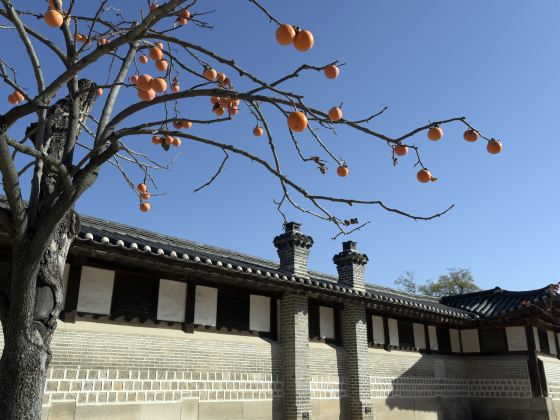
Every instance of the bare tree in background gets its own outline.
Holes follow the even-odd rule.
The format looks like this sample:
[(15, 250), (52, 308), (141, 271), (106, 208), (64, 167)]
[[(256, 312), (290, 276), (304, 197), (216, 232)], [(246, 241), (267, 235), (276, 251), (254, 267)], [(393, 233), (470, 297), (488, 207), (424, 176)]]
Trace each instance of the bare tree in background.
[[(149, 211), (150, 188), (154, 185), (153, 170), (168, 167), (125, 144), (128, 137), (144, 135), (166, 150), (187, 141), (223, 151), (225, 159), (203, 188), (211, 184), (222, 172), (229, 156), (237, 156), (257, 164), (278, 181), (280, 196), (275, 204), (284, 218), (283, 208), (289, 206), (333, 224), (337, 230), (336, 235), (349, 233), (366, 225), (350, 215), (345, 218), (334, 214), (335, 205), (373, 205), (412, 219), (428, 220), (446, 213), (450, 208), (427, 217), (419, 217), (376, 200), (317, 195), (282, 171), (282, 160), (275, 145), (277, 139), (291, 141), (295, 147), (294, 157), (315, 166), (323, 174), (332, 166), (340, 177), (348, 175), (347, 165), (321, 136), (341, 125), (358, 131), (388, 146), (388, 156), (394, 160), (409, 152), (414, 155), (420, 183), (435, 180), (424, 166), (418, 147), (408, 143), (414, 135), (425, 132), (432, 141), (442, 137), (441, 127), (452, 122), (465, 125), (465, 140), (474, 141), (479, 136), (486, 139), (489, 153), (499, 153), (502, 143), (483, 136), (463, 117), (451, 118), (415, 128), (397, 137), (388, 136), (368, 128), (368, 123), (384, 112), (385, 108), (359, 120), (346, 120), (336, 107), (327, 113), (304, 102), (302, 94), (283, 89), (283, 83), (306, 73), (324, 73), (329, 79), (337, 76), (341, 63), (335, 61), (318, 65), (304, 65), (276, 80), (266, 80), (239, 65), (233, 58), (219, 56), (208, 46), (197, 45), (186, 40), (181, 31), (210, 29), (204, 13), (198, 11), (196, 1), (170, 0), (159, 5), (146, 3), (123, 12), (109, 4), (109, 0), (87, 3), (93, 13), (82, 16), (74, 12), (75, 1), (49, 0), (49, 4), (35, 1), (25, 10), (20, 10), (9, 0), (1, 0), (0, 30), (17, 32), (28, 59), (27, 68), (16, 68), (7, 57), (0, 57), (0, 77), (11, 92), (9, 100), (14, 106), (0, 116), (0, 171), (10, 213), (6, 226), (11, 236), (12, 270), (8, 294), (0, 293), (0, 320), (3, 328), (4, 348), (0, 362), (0, 418), (6, 420), (39, 419), (44, 385), (51, 355), (49, 346), (55, 330), (63, 296), (62, 273), (69, 248), (79, 229), (79, 218), (74, 211), (75, 203), (95, 182), (103, 165), (114, 165), (139, 198), (141, 211)], [(240, 110), (255, 119), (255, 136), (265, 135), (269, 146), (268, 156), (260, 156), (222, 140), (189, 133), (189, 127), (231, 123)], [(277, 40), (305, 51), (313, 46), (311, 34), (299, 28), (281, 24), (273, 15), (255, 0), (249, 0), (247, 7), (257, 7), (273, 25)], [(190, 120), (178, 114), (178, 105), (202, 97), (207, 98), (209, 107), (216, 115), (206, 120)], [(46, 52), (62, 65), (63, 70), (51, 80), (44, 78), (41, 58)], [(305, 131), (315, 144), (317, 154), (305, 156), (298, 144), (299, 133)], [(139, 101), (114, 108), (125, 89), (136, 89)], [(159, 76), (139, 75), (138, 63), (153, 60)], [(273, 131), (267, 116), (274, 113), (287, 119), (288, 126)], [(132, 117), (148, 109), (154, 120), (133, 126), (127, 123)], [(34, 86), (19, 84), (17, 76), (20, 71), (34, 75)], [(107, 83), (100, 84), (82, 77), (85, 71), (107, 77)], [(29, 196), (23, 197), (20, 181), (29, 172), (31, 180)], [(236, 90), (233, 83), (243, 78), (254, 86), (247, 90)], [(29, 125), (22, 139), (12, 136), (17, 126), (25, 123)], [(130, 165), (143, 173), (143, 179), (134, 181), (127, 170)], [(104, 101), (100, 115), (91, 113), (95, 102)], [(63, 43), (52, 42), (54, 28), (61, 33)], [(98, 61), (109, 56), (112, 64), (109, 70)], [(197, 80), (192, 86), (180, 86), (181, 80)], [(61, 93), (64, 98), (52, 103), (53, 98)]]

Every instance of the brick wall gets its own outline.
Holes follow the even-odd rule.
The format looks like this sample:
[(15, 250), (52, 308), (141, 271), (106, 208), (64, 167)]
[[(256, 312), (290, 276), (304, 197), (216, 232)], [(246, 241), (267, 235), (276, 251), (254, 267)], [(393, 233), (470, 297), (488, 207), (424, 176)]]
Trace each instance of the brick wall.
[(552, 357), (543, 356), (539, 356), (539, 358), (543, 363), (547, 383), (548, 391), (548, 396), (555, 400), (560, 400), (560, 360)]
[(449, 397), (506, 398), (531, 398), (531, 391), (528, 374), (526, 356), (480, 356), (466, 357), (431, 355), (422, 355), (418, 353), (394, 351), (388, 352), (378, 349), (370, 349), (369, 353), (372, 393), (372, 398), (403, 397), (432, 397), (436, 396)]
[[(368, 367), (368, 350), (367, 331), (366, 312), (363, 306), (350, 304), (345, 306), (341, 316), (341, 331), (342, 341), (346, 354), (346, 364), (348, 388), (349, 412), (352, 419), (374, 419), (371, 410), (371, 397), (370, 374)], [(366, 415), (366, 407), (369, 409)]]
[(79, 405), (99, 404), (150, 403), (178, 402), (184, 399), (197, 399), (201, 401), (228, 401), (271, 400), (283, 396), (281, 348), (278, 343), (265, 341), (260, 338), (198, 332), (187, 334), (179, 330), (166, 330), (154, 328), (113, 326), (83, 322), (74, 325), (62, 324), (54, 336), (52, 347), (54, 357), (46, 385), (44, 405), (50, 405), (54, 402), (74, 401)]
[(310, 400), (309, 344), (308, 303), (306, 295), (290, 294), (285, 294), (281, 301), (280, 320), (281, 324), (280, 333), (280, 340), (282, 345), (283, 367), (285, 374), (284, 388), (285, 416), (286, 420), (301, 419), (305, 412), (309, 414), (311, 409)]
[(309, 362), (311, 382), (310, 385), (311, 399), (334, 399), (345, 398), (347, 395), (347, 387), (345, 373), (345, 352), (341, 347), (335, 346), (331, 346), (321, 343), (310, 343), (309, 356)]

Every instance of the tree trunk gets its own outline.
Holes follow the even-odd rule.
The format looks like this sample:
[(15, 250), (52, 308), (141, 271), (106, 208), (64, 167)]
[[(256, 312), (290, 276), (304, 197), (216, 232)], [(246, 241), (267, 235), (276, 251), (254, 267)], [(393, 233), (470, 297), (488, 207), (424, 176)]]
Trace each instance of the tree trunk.
[[(12, 272), (8, 295), (0, 292), (0, 318), (4, 340), (4, 347), (0, 361), (0, 420), (40, 420), (44, 387), (51, 358), (50, 345), (62, 307), (63, 291), (63, 271), (70, 246), (79, 230), (80, 221), (73, 209), (74, 201), (68, 199), (66, 211), (56, 225), (50, 228), (44, 226), (44, 221), (55, 204), (60, 200), (73, 195), (65, 191), (58, 173), (51, 168), (37, 163), (35, 170), (30, 203), (27, 211), (30, 222), (27, 231), (27, 237), (19, 243), (12, 243)], [(82, 129), (78, 122), (84, 120), (90, 112), (96, 97), (92, 92), (95, 86), (90, 81), (80, 81), (78, 90), (86, 92), (71, 100), (67, 97), (59, 101), (49, 109), (44, 133), (36, 133), (40, 138), (39, 142), (48, 155), (60, 162), (68, 162), (67, 167), (71, 169), (74, 142)]]
[[(62, 304), (63, 290), (62, 276), (69, 248), (79, 228), (79, 217), (72, 211), (60, 225), (38, 262), (34, 262), (29, 256), (32, 252), (25, 248), (13, 255), (11, 290), (7, 317), (3, 321), (4, 348), (0, 362), (0, 420), (40, 420), (43, 393), (47, 372), (51, 359), (50, 345)], [(34, 289), (34, 293), (28, 293), (30, 289)]]

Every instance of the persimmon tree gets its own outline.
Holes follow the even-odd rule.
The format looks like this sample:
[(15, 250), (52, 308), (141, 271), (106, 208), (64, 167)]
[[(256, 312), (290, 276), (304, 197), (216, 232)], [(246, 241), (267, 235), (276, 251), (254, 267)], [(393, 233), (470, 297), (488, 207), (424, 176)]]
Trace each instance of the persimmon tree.
[[(86, 16), (75, 13), (75, 0), (37, 2), (22, 11), (10, 0), (1, 0), (0, 31), (15, 31), (26, 54), (25, 68), (10, 62), (9, 57), (0, 57), (0, 73), (10, 106), (0, 117), (0, 170), (10, 218), (5, 223), (11, 238), (12, 271), (8, 294), (0, 293), (0, 318), (5, 343), (0, 363), (0, 419), (40, 419), (42, 395), (51, 355), (49, 346), (55, 330), (63, 296), (62, 273), (67, 254), (81, 222), (73, 206), (95, 182), (102, 167), (114, 164), (139, 200), (140, 211), (149, 211), (155, 170), (168, 167), (150, 155), (136, 151), (126, 141), (133, 136), (143, 136), (168, 152), (188, 141), (223, 151), (225, 159), (202, 188), (209, 186), (221, 173), (232, 155), (255, 163), (278, 182), (279, 196), (275, 204), (284, 219), (283, 209), (288, 206), (333, 224), (340, 235), (365, 226), (354, 217), (335, 215), (341, 205), (371, 205), (415, 220), (430, 220), (447, 212), (452, 208), (427, 216), (418, 216), (367, 197), (361, 199), (313, 194), (304, 184), (282, 171), (282, 159), (300, 159), (327, 176), (349, 176), (349, 166), (323, 139), (340, 126), (352, 129), (388, 146), (387, 155), (396, 164), (398, 158), (411, 153), (419, 182), (426, 183), (435, 180), (422, 161), (419, 147), (411, 142), (414, 136), (425, 133), (432, 142), (442, 139), (444, 126), (453, 122), (464, 126), (466, 141), (486, 140), (489, 153), (500, 153), (501, 142), (484, 136), (463, 117), (455, 117), (423, 125), (395, 137), (376, 132), (367, 125), (387, 108), (360, 119), (346, 119), (339, 105), (325, 111), (305, 102), (303, 94), (285, 89), (285, 82), (298, 77), (340, 77), (342, 64), (338, 62), (305, 64), (276, 80), (266, 80), (257, 70), (246, 69), (233, 58), (220, 55), (210, 47), (189, 42), (188, 31), (211, 28), (206, 12), (197, 10), (196, 0), (169, 0), (161, 3), (137, 2), (125, 12), (112, 6), (108, 0), (87, 3), (92, 12)], [(241, 146), (206, 136), (204, 128), (213, 124), (235, 124), (236, 118), (251, 118), (256, 122), (252, 134), (269, 142), (267, 155), (256, 155)], [(255, 0), (249, 0), (247, 7), (256, 7), (271, 24), (270, 42), (295, 47), (294, 54), (311, 50), (315, 39), (310, 31), (282, 22)], [(179, 105), (206, 98), (209, 118), (195, 120), (179, 113)], [(61, 71), (48, 81), (42, 63), (46, 54), (59, 63)], [(275, 142), (291, 142), (295, 146), (293, 156), (281, 157)], [(318, 151), (308, 157), (298, 142), (304, 133)], [(136, 126), (129, 123), (134, 116), (147, 111), (152, 119)], [(286, 120), (284, 127), (269, 123), (272, 114)], [(19, 83), (22, 72), (33, 76), (34, 83)], [(123, 99), (125, 90), (134, 90), (138, 100)], [(26, 124), (25, 134), (16, 138), (14, 133), (19, 125)], [(126, 168), (130, 165), (143, 176), (136, 180)], [(239, 90), (234, 85), (241, 79), (252, 88)], [(94, 104), (102, 101), (101, 112), (94, 116)], [(99, 60), (109, 58), (111, 66), (101, 65)], [(82, 75), (99, 74), (99, 81)], [(21, 185), (24, 179), (30, 179), (28, 188)]]

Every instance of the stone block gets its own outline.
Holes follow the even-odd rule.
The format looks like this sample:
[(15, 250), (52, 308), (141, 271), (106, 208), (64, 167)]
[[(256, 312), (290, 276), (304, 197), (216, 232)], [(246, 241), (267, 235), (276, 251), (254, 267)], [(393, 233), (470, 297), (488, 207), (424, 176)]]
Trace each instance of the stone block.
[(53, 403), (48, 411), (48, 420), (74, 420), (74, 414), (76, 406), (75, 402), (63, 402), (59, 403)]
[(192, 399), (186, 399), (181, 402), (181, 420), (198, 420), (199, 416), (198, 415), (198, 400)]
[(157, 404), (152, 405), (148, 404), (141, 405), (141, 420), (181, 420), (182, 410), (182, 404), (178, 403), (172, 403), (168, 404)]
[(108, 419), (115, 420), (142, 420), (141, 414), (142, 410), (142, 405), (126, 404), (128, 405), (91, 405), (77, 406), (75, 413), (75, 420), (104, 420)]
[(202, 401), (199, 404), (199, 420), (221, 420), (231, 418), (243, 418), (243, 402), (220, 402), (214, 401), (210, 402)]
[(262, 401), (243, 401), (243, 418), (261, 418), (259, 417), (268, 418), (272, 418), (273, 414), (273, 405), (271, 400), (266, 400)]

